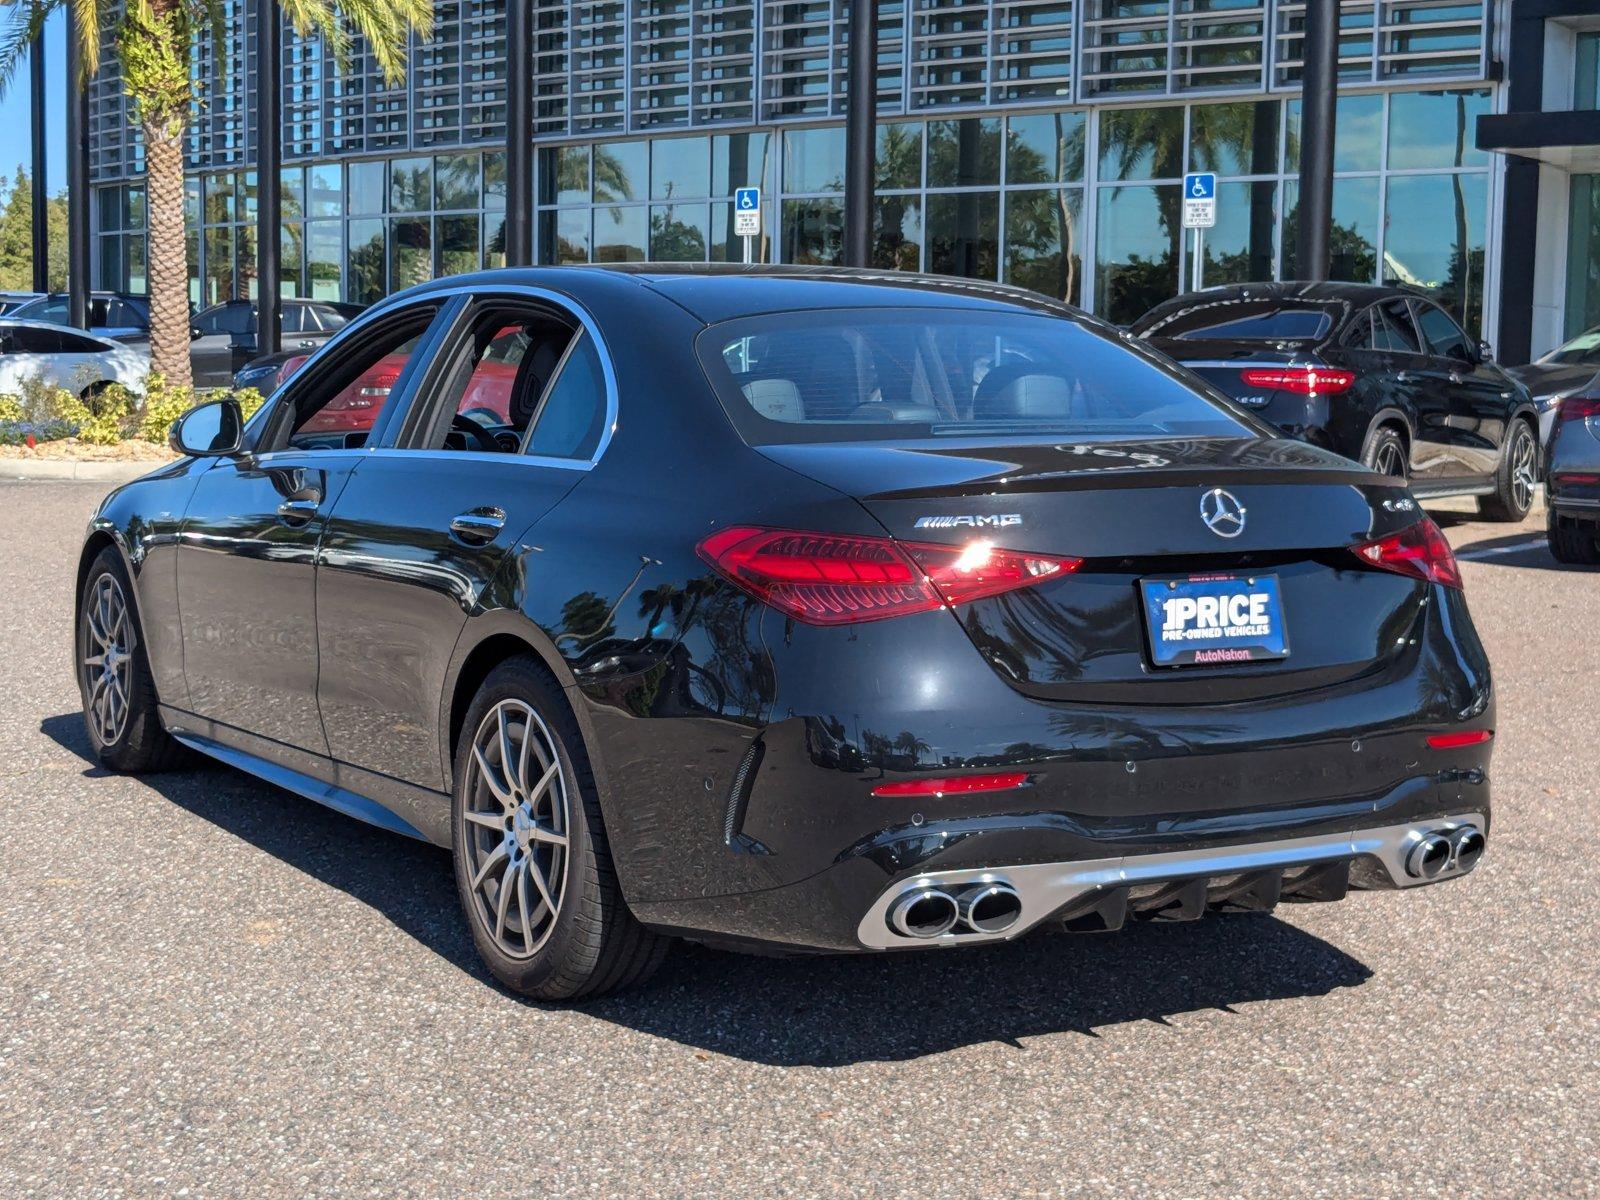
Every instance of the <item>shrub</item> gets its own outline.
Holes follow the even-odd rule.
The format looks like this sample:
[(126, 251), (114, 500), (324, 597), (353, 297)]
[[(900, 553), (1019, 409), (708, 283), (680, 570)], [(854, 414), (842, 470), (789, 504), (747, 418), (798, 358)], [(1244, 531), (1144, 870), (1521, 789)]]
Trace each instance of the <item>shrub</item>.
[(26, 418), (20, 399), (14, 395), (0, 395), (0, 422), (7, 423), (16, 423), (23, 422)]
[(93, 392), (87, 401), (64, 389), (56, 389), (52, 401), (52, 416), (61, 421), (76, 426), (78, 439), (89, 444), (114, 446), (124, 438), (126, 424), (132, 410), (133, 396), (125, 389), (115, 385)]
[(69, 437), (76, 433), (76, 427), (64, 421), (52, 420), (41, 422), (0, 418), (0, 445), (25, 445), (30, 436), (37, 442), (55, 441)]
[(161, 444), (165, 442), (171, 425), (185, 412), (196, 404), (196, 398), (192, 390), (187, 388), (167, 388), (163, 376), (153, 372), (148, 378), (138, 436), (145, 441)]

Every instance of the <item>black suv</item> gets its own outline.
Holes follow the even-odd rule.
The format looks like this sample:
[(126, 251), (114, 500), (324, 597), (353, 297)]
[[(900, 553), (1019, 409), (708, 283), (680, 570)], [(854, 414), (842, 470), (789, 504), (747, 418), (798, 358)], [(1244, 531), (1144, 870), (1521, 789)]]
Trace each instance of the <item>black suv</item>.
[(1487, 346), (1470, 338), (1447, 312), (1429, 298), (1404, 289), (1359, 284), (1288, 282), (1234, 285), (1181, 296), (1150, 310), (1129, 329), (1289, 435), (1333, 450), (1388, 474), (1407, 479), (1418, 498), (1477, 494), (1481, 512), (1492, 520), (1520, 521), (1529, 512), (1540, 473), (1537, 414), (1528, 391), (1491, 360)]

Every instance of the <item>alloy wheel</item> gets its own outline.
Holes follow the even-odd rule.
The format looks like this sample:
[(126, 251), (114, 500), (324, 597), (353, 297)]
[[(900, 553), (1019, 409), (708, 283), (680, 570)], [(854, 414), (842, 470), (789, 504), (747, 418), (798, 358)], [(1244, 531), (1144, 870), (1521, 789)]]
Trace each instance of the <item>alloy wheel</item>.
[(1525, 511), (1531, 507), (1537, 480), (1535, 460), (1536, 452), (1533, 437), (1524, 424), (1518, 422), (1512, 446), (1511, 473), (1512, 495), (1518, 509)]
[(1382, 441), (1375, 449), (1373, 467), (1379, 474), (1394, 477), (1404, 476), (1404, 469), (1402, 447), (1398, 440), (1390, 438)]
[(545, 942), (554, 928), (567, 887), (571, 788), (550, 730), (529, 705), (517, 699), (500, 700), (485, 716), (474, 734), (462, 809), (464, 827), (458, 830), (466, 851), (470, 895), (478, 917), (502, 953), (513, 958), (530, 958)]
[(129, 714), (132, 677), (132, 636), (127, 604), (121, 585), (112, 574), (102, 574), (95, 582), (83, 610), (84, 634), (81, 666), (84, 688), (86, 713), (96, 737), (103, 747), (115, 745), (124, 733)]

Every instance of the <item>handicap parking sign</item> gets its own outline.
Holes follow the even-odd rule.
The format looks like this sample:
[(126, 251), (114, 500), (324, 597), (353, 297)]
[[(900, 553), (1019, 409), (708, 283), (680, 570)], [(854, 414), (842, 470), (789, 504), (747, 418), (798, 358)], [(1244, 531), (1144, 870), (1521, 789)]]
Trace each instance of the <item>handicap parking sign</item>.
[(1183, 227), (1188, 228), (1210, 228), (1216, 224), (1216, 174), (1209, 172), (1185, 174), (1183, 186)]
[(734, 197), (735, 231), (736, 236), (759, 237), (761, 220), (761, 190), (755, 186), (736, 189)]

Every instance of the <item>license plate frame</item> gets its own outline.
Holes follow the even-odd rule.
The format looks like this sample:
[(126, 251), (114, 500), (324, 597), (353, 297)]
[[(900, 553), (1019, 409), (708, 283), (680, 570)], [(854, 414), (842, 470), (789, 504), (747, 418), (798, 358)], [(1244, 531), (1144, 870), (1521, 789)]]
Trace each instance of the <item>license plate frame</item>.
[[(1280, 580), (1275, 573), (1224, 572), (1143, 578), (1139, 582), (1148, 651), (1152, 666), (1159, 669), (1214, 668), (1286, 660), (1291, 654)], [(1174, 610), (1168, 601), (1193, 601), (1193, 609), (1181, 604)]]

